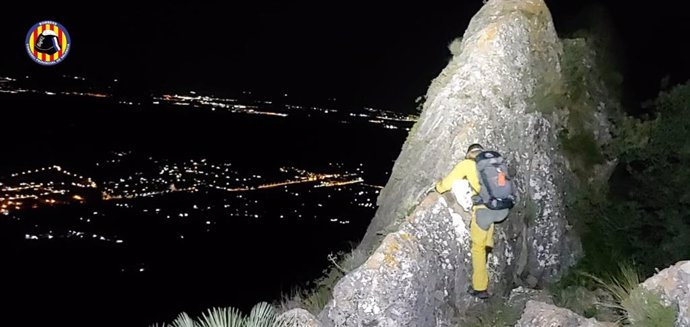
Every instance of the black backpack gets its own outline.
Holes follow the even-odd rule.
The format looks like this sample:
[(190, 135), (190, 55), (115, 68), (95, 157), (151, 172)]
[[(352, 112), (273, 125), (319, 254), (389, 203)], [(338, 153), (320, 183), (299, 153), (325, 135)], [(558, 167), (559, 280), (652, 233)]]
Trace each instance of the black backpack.
[(512, 178), (508, 172), (508, 168), (504, 161), (503, 157), (496, 151), (483, 151), (475, 158), (480, 185), (480, 196), (483, 204), (488, 208), (493, 210), (510, 209), (515, 205), (514, 184)]

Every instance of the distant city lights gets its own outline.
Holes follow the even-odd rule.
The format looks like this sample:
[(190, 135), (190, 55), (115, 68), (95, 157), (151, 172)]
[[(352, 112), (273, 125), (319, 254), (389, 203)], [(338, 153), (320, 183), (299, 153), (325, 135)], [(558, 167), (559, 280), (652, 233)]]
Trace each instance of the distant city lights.
[[(383, 186), (366, 184), (360, 175), (364, 170), (361, 163), (354, 169), (346, 169), (342, 163), (329, 163), (329, 166), (345, 172), (341, 173), (317, 173), (293, 167), (279, 167), (269, 178), (262, 174), (245, 174), (232, 168), (231, 163), (214, 163), (204, 159), (196, 159), (178, 162), (157, 161), (149, 156), (150, 163), (158, 166), (153, 169), (156, 175), (145, 175), (141, 172), (134, 172), (127, 176), (114, 176), (108, 181), (97, 183), (90, 178), (70, 171), (56, 165), (14, 173), (0, 183), (0, 213), (6, 216), (11, 212), (17, 212), (24, 209), (58, 205), (81, 204), (96, 200), (111, 202), (114, 207), (130, 210), (135, 209), (144, 214), (160, 215), (166, 219), (196, 219), (190, 211), (178, 211), (151, 206), (137, 207), (131, 200), (166, 196), (175, 193), (195, 193), (213, 191), (233, 192), (238, 202), (232, 205), (226, 203), (220, 205), (192, 203), (187, 208), (197, 212), (213, 211), (217, 207), (224, 209), (228, 217), (243, 217), (257, 219), (264, 217), (263, 211), (256, 211), (265, 203), (242, 194), (277, 188), (298, 199), (312, 197), (312, 190), (330, 188), (340, 193), (344, 187), (359, 184), (358, 191), (352, 193), (353, 201), (346, 202), (360, 208), (375, 208), (374, 197)], [(274, 216), (283, 219), (288, 217), (303, 218), (307, 199), (297, 203), (298, 210), (292, 210), (292, 215), (281, 214)], [(83, 234), (76, 233), (70, 235), (32, 234), (26, 239), (46, 239), (72, 237), (83, 238)], [(132, 152), (118, 152), (113, 155), (119, 159), (107, 159), (101, 162), (100, 168), (126, 160)], [(94, 210), (77, 220), (89, 224), (94, 219), (106, 216), (99, 210)], [(123, 243), (113, 238), (94, 234), (93, 239)], [(319, 200), (309, 206), (323, 209), (327, 206)], [(341, 224), (350, 223), (345, 219), (336, 219), (329, 222)], [(206, 226), (213, 225), (214, 220), (204, 219)], [(332, 199), (333, 193), (328, 193), (321, 199)]]
[[(361, 213), (371, 212), (376, 206), (376, 198), (383, 186), (365, 183), (365, 171), (372, 173), (363, 163), (351, 164), (332, 162), (320, 172), (286, 166), (273, 169), (248, 172), (228, 162), (217, 162), (204, 158), (171, 161), (149, 157), (137, 158), (151, 167), (139, 169), (138, 164), (131, 164), (132, 151), (118, 151), (80, 171), (67, 166), (53, 165), (15, 172), (6, 176), (0, 176), (0, 218), (8, 220), (23, 220), (34, 209), (56, 210), (60, 207), (79, 208), (72, 217), (74, 224), (60, 230), (55, 229), (47, 232), (37, 225), (21, 232), (28, 241), (42, 240), (72, 239), (123, 244), (133, 244), (129, 237), (99, 230), (108, 219), (123, 217), (145, 217), (153, 222), (175, 225), (195, 226), (205, 232), (222, 227), (222, 219), (246, 219), (251, 222), (272, 219), (299, 219), (301, 224), (315, 218), (329, 225), (347, 225), (356, 214), (335, 211), (340, 204)], [(324, 106), (285, 104), (294, 97), (285, 98), (287, 94), (272, 101), (246, 98), (253, 93), (245, 90), (237, 99), (207, 94), (203, 90), (157, 93), (146, 99), (128, 99), (112, 94), (113, 87), (82, 86), (88, 79), (79, 76), (63, 75), (70, 87), (63, 89), (34, 90), (29, 88), (29, 76), (20, 79), (0, 76), (0, 94), (27, 94), (43, 97), (52, 101), (61, 97), (83, 97), (120, 106), (135, 107), (155, 104), (157, 110), (214, 110), (213, 116), (225, 113), (270, 116), (279, 121), (287, 117), (328, 117), (329, 122), (347, 124), (372, 124), (387, 130), (409, 130), (418, 117), (410, 115), (367, 107), (350, 112), (347, 108), (337, 108), (334, 97)], [(170, 235), (173, 239), (195, 239), (196, 233), (179, 230)], [(286, 201), (285, 207), (271, 208), (272, 201)]]
[[(342, 110), (331, 108), (322, 108), (314, 106), (305, 106), (290, 104), (276, 105), (273, 101), (263, 100), (249, 100), (245, 103), (239, 103), (239, 99), (226, 98), (210, 95), (202, 95), (197, 91), (189, 91), (185, 94), (168, 94), (152, 95), (150, 103), (154, 105), (166, 104), (191, 108), (209, 109), (213, 111), (220, 109), (234, 113), (283, 117), (287, 117), (293, 113), (302, 112), (315, 112), (325, 115), (339, 115)], [(414, 115), (408, 115), (386, 110), (364, 107), (365, 113), (356, 113), (352, 112), (345, 116), (355, 118), (363, 119), (369, 123), (382, 125), (384, 129), (399, 129), (410, 130), (409, 124), (414, 122), (419, 118)], [(111, 98), (112, 94), (104, 91), (48, 90), (34, 90), (18, 87), (16, 78), (0, 76), (0, 93), (16, 94), (23, 93), (33, 93), (54, 96), (58, 95), (103, 98)], [(140, 106), (144, 103), (130, 100), (118, 100), (118, 104), (125, 106)], [(86, 77), (63, 75), (63, 78), (82, 81), (86, 81)], [(353, 121), (345, 120), (338, 120), (344, 124), (349, 124)], [(252, 95), (250, 91), (243, 91), (243, 95)], [(114, 84), (119, 81), (117, 79), (113, 79)], [(287, 97), (288, 93), (284, 93), (283, 98)], [(329, 101), (335, 101), (335, 98), (330, 98)], [(395, 124), (406, 124), (401, 126)], [(29, 79), (29, 75), (24, 78)]]

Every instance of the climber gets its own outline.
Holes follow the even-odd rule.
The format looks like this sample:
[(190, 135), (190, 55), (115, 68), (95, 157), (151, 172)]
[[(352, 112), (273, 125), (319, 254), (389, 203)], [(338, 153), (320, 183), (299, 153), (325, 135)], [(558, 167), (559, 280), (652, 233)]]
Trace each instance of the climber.
[[(486, 196), (486, 190), (482, 194), (481, 190), (480, 175), (477, 169), (476, 159), (480, 154), (485, 155), (483, 147), (479, 144), (471, 144), (468, 149), (464, 160), (457, 164), (448, 175), (435, 185), (435, 190), (439, 193), (444, 193), (454, 188), (458, 181), (467, 180), (472, 190), (472, 201), (470, 229), (472, 265), (473, 270), (472, 279), (472, 287), (469, 291), (470, 294), (481, 299), (486, 299), (490, 296), (487, 290), (489, 278), (486, 265), (488, 250), (492, 249), (494, 245), (493, 236), (495, 223), (503, 221), (507, 216), (513, 202), (505, 205), (487, 207), (487, 202), (482, 199), (482, 195)], [(508, 176), (509, 182), (512, 174)], [(486, 152), (487, 154), (496, 152)]]

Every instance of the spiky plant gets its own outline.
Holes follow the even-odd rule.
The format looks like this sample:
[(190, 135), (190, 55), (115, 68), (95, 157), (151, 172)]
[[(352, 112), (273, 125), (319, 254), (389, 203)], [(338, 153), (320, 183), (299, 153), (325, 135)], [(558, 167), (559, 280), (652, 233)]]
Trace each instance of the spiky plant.
[(198, 321), (197, 326), (200, 327), (244, 327), (245, 318), (239, 310), (234, 308), (212, 308), (202, 315), (201, 319)]
[(657, 327), (664, 327), (673, 326), (676, 319), (676, 309), (672, 306), (665, 306), (659, 294), (649, 291), (642, 287), (632, 290), (629, 297), (621, 303), (625, 309), (626, 307), (627, 317), (632, 326)]
[(183, 312), (178, 315), (178, 317), (167, 327), (197, 327), (197, 325), (193, 319), (187, 314), (187, 313)]
[(641, 279), (638, 271), (630, 265), (626, 264), (619, 265), (619, 276), (610, 276), (609, 281), (605, 281), (601, 278), (588, 274), (587, 275), (601, 285), (613, 296), (615, 303), (601, 303), (601, 305), (607, 306), (615, 309), (621, 314), (618, 323), (626, 325), (645, 327), (660, 327), (673, 326), (676, 316), (675, 308), (664, 306), (661, 301), (661, 297), (658, 294), (645, 289), (639, 285)]
[(194, 320), (187, 314), (183, 312), (170, 324), (155, 324), (148, 327), (290, 327), (290, 324), (276, 324), (277, 313), (275, 308), (270, 304), (266, 302), (260, 302), (251, 309), (249, 316), (243, 315), (238, 309), (230, 307), (226, 308), (213, 308), (208, 310), (200, 317)]
[(266, 302), (262, 302), (255, 305), (252, 309), (250, 313), (249, 317), (246, 318), (244, 326), (247, 327), (273, 327), (276, 319), (276, 314), (275, 310), (273, 306)]
[[(640, 284), (640, 278), (637, 271), (630, 265), (626, 264), (621, 264), (619, 267), (619, 276), (609, 276), (608, 281), (606, 281), (602, 278), (588, 273), (583, 273), (583, 275), (588, 276), (612, 295), (615, 301), (614, 303), (600, 303), (601, 305), (613, 308), (624, 313), (626, 308), (622, 304), (630, 295), (631, 291)], [(621, 320), (626, 319), (622, 315)]]
[(315, 290), (309, 293), (305, 294), (305, 297), (303, 297), (303, 305), (306, 310), (315, 315), (318, 315), (324, 308), (328, 303), (331, 297), (331, 293), (332, 291), (330, 287), (323, 286), (315, 288)]

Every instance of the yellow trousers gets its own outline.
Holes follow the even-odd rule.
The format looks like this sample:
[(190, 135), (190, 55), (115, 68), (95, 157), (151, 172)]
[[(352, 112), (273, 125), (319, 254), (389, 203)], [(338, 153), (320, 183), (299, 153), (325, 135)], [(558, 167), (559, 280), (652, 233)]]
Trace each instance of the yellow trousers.
[(491, 224), (488, 230), (483, 230), (476, 222), (476, 210), (489, 210), (482, 207), (474, 207), (472, 211), (472, 217), (470, 229), (472, 266), (473, 270), (472, 279), (473, 289), (477, 291), (487, 291), (489, 278), (487, 268), (487, 248), (493, 248), (494, 244), (493, 238), (494, 230), (494, 224)]

